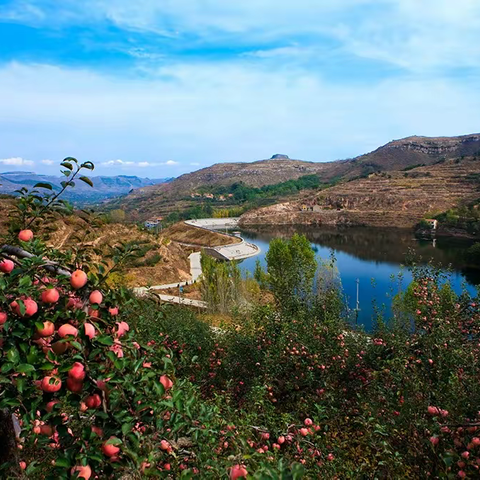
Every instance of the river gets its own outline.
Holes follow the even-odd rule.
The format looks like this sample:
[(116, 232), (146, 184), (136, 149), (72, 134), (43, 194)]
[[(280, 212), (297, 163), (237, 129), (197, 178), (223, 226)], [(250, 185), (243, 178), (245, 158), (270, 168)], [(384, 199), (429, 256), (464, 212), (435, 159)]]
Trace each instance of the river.
[(460, 293), (464, 287), (472, 294), (476, 294), (475, 285), (480, 284), (480, 269), (469, 268), (464, 259), (465, 250), (473, 243), (469, 239), (441, 238), (434, 240), (417, 240), (411, 231), (392, 229), (353, 228), (327, 229), (316, 227), (284, 227), (270, 228), (265, 227), (256, 229), (242, 229), (241, 234), (246, 241), (257, 244), (262, 250), (260, 255), (244, 260), (240, 263), (240, 268), (253, 274), (257, 258), (265, 266), (265, 258), (269, 242), (276, 237), (288, 238), (296, 232), (305, 234), (311, 243), (319, 262), (329, 260), (332, 254), (335, 258), (347, 304), (351, 310), (356, 307), (357, 285), (358, 278), (359, 306), (358, 323), (363, 325), (368, 332), (372, 327), (375, 309), (384, 311), (387, 316), (391, 315), (391, 306), (392, 296), (408, 285), (412, 278), (411, 272), (403, 266), (407, 254), (414, 252), (417, 263), (424, 264), (431, 260), (447, 274), (456, 292)]

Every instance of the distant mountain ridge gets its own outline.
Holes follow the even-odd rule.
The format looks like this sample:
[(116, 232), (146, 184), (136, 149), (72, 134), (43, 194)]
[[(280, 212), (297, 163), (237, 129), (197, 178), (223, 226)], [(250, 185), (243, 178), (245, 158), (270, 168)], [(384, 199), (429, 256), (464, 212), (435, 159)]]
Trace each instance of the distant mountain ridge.
[(179, 204), (178, 200), (184, 200), (198, 189), (211, 186), (226, 186), (241, 182), (253, 187), (276, 184), (308, 175), (314, 174), (319, 176), (321, 181), (325, 183), (334, 181), (339, 182), (348, 181), (358, 177), (365, 178), (373, 173), (395, 171), (399, 171), (421, 165), (432, 165), (442, 159), (449, 159), (480, 154), (480, 133), (454, 137), (426, 137), (414, 136), (392, 141), (369, 153), (350, 159), (327, 162), (314, 162), (290, 159), (286, 154), (275, 154), (272, 158), (248, 163), (219, 163), (179, 177), (168, 183), (143, 187), (132, 192), (117, 203), (136, 217), (141, 218), (154, 214), (163, 214), (175, 208), (186, 207), (187, 203)]
[[(92, 176), (93, 188), (81, 181), (77, 181), (74, 189), (67, 189), (65, 196), (66, 199), (78, 204), (84, 204), (97, 203), (109, 199), (125, 195), (134, 189), (155, 185), (170, 181), (170, 178), (158, 179), (152, 179), (126, 175), (120, 175), (116, 176)], [(61, 188), (60, 182), (66, 178), (65, 177), (46, 175), (40, 175), (33, 172), (14, 171), (0, 173), (0, 193), (11, 194), (23, 187), (30, 189), (37, 183), (50, 183), (53, 187), (55, 191)]]

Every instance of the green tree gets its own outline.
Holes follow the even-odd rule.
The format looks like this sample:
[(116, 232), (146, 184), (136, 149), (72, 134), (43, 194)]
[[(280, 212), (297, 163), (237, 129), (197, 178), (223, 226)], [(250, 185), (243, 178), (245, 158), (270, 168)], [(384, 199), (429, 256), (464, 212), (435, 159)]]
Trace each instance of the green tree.
[(124, 210), (120, 209), (115, 209), (110, 212), (109, 218), (112, 223), (121, 223), (125, 221), (126, 215)]
[(240, 305), (243, 301), (241, 274), (240, 270), (236, 262), (225, 262), (217, 260), (210, 256), (202, 253), (201, 258), (202, 271), (201, 290), (203, 300), (207, 302), (209, 309), (214, 312), (218, 312), (224, 314), (231, 312), (232, 308)]
[(283, 309), (290, 310), (297, 310), (308, 301), (312, 294), (314, 278), (317, 266), (314, 253), (309, 242), (304, 235), (295, 234), (290, 240), (285, 240), (278, 238), (272, 241), (266, 256), (267, 264), (268, 280), (271, 289), (278, 303)]

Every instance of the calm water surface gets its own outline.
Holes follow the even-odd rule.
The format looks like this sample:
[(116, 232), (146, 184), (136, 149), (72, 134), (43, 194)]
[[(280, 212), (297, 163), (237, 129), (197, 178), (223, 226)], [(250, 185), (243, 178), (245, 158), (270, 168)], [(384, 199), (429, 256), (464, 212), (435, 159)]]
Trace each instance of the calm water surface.
[(302, 228), (298, 227), (248, 229), (241, 232), (244, 239), (258, 245), (262, 251), (260, 255), (242, 261), (240, 265), (242, 270), (253, 273), (258, 258), (265, 267), (265, 256), (270, 241), (275, 237), (289, 238), (296, 232), (306, 235), (316, 253), (317, 261), (328, 260), (333, 253), (335, 257), (347, 303), (352, 310), (356, 305), (357, 278), (359, 281), (359, 293), (360, 309), (358, 320), (367, 330), (371, 329), (375, 305), (390, 315), (391, 297), (408, 285), (412, 278), (411, 273), (402, 265), (408, 252), (415, 252), (418, 263), (426, 263), (431, 260), (447, 272), (449, 265), (451, 270), (448, 274), (454, 288), (459, 293), (466, 287), (472, 294), (477, 293), (474, 286), (480, 284), (480, 270), (468, 267), (464, 259), (464, 252), (473, 243), (468, 240), (442, 238), (434, 240), (417, 240), (411, 231), (392, 229), (353, 228), (329, 230), (317, 227)]

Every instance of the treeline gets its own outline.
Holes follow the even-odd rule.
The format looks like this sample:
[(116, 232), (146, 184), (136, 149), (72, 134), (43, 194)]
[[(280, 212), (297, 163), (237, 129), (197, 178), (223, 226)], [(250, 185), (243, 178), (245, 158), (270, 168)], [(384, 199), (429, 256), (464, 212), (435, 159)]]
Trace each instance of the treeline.
[(227, 196), (231, 194), (230, 200), (236, 203), (254, 202), (260, 199), (290, 195), (294, 194), (307, 189), (317, 189), (331, 185), (322, 183), (318, 175), (305, 175), (295, 180), (291, 180), (271, 185), (266, 185), (258, 188), (246, 185), (244, 182), (238, 182), (228, 186), (215, 186), (211, 188), (204, 187), (198, 190), (199, 193), (211, 193), (215, 195), (222, 195)]
[(474, 235), (480, 233), (480, 218), (479, 199), (477, 201), (469, 205), (464, 205), (450, 209), (435, 216), (435, 217), (441, 224), (443, 226), (447, 228), (452, 228), (464, 230), (470, 234)]

